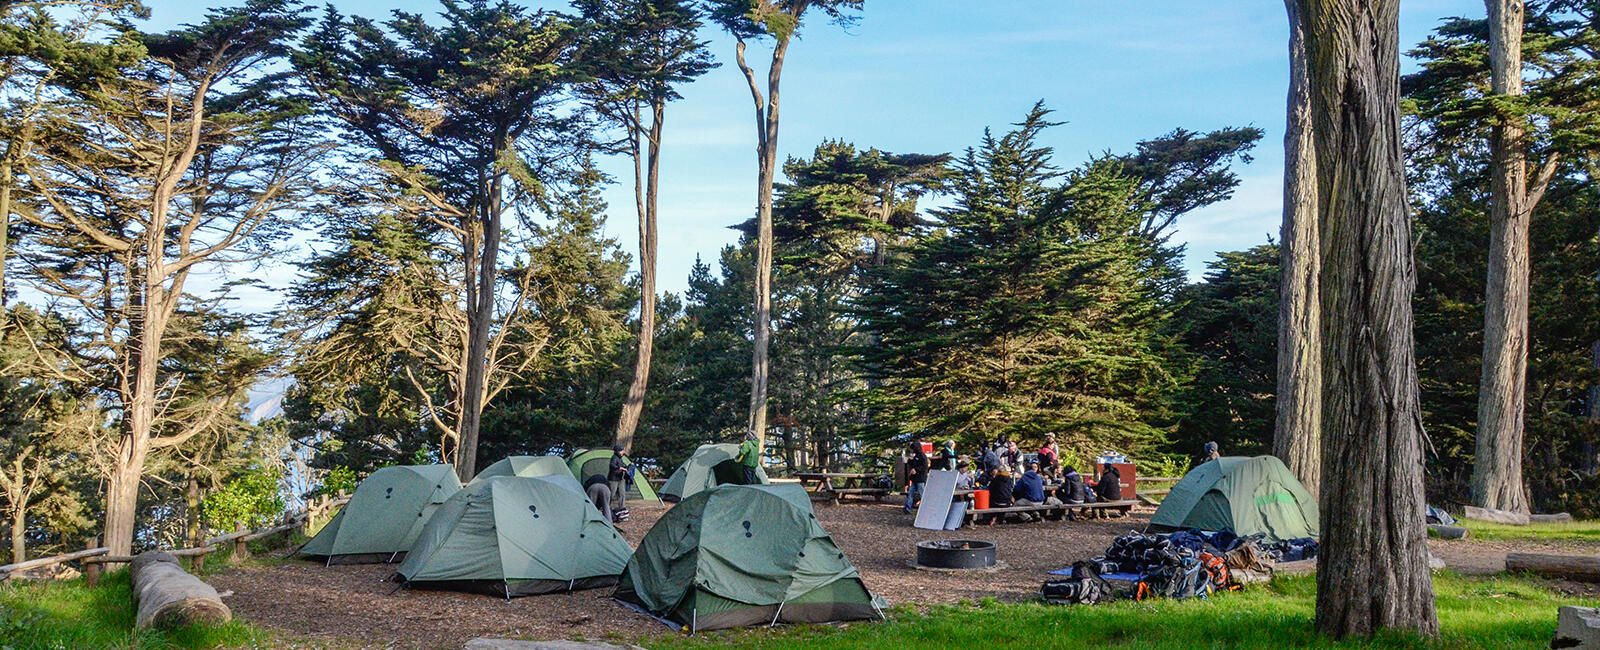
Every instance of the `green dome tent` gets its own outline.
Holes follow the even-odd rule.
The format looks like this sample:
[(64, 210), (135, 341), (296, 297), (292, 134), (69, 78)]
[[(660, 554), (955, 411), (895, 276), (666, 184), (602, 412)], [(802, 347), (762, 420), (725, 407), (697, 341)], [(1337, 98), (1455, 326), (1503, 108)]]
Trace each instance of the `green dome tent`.
[(1206, 462), (1192, 470), (1173, 486), (1150, 521), (1149, 528), (1157, 532), (1193, 528), (1212, 531), (1228, 530), (1240, 536), (1264, 534), (1271, 540), (1285, 540), (1319, 536), (1319, 512), (1316, 500), (1277, 457), (1269, 456), (1251, 457), (1225, 457)]
[(814, 517), (809, 495), (797, 484), (749, 486), (726, 485), (692, 495), (667, 512), (646, 535), (626, 567), (614, 597), (691, 631), (785, 623), (882, 619), (881, 603), (869, 593), (857, 572)]
[[(612, 449), (578, 449), (571, 454), (566, 461), (571, 473), (581, 485), (592, 475), (608, 475), (610, 462), (614, 455)], [(628, 491), (627, 499), (657, 501), (661, 499), (652, 487), (642, 471), (635, 471), (633, 484)]]
[[(698, 447), (694, 453), (675, 470), (661, 490), (662, 497), (669, 501), (680, 501), (704, 490), (708, 490), (724, 484), (744, 484), (743, 469), (737, 462), (739, 444), (706, 444)], [(764, 470), (758, 466), (757, 475), (762, 484), (769, 483)]]
[(582, 486), (573, 477), (565, 460), (557, 456), (511, 456), (496, 462), (481, 470), (466, 486), (470, 487), (495, 476), (511, 476), (549, 479), (579, 492), (583, 492)]
[(435, 509), (462, 488), (451, 465), (422, 465), (418, 466), (393, 466), (379, 469), (360, 484), (345, 507), (307, 543), (299, 551), (300, 556), (325, 557), (328, 564), (392, 561), (396, 555), (410, 549)]
[(584, 496), (546, 478), (491, 477), (458, 492), (438, 509), (397, 571), (400, 580), (411, 587), (461, 590), (511, 597), (614, 585), (629, 558), (630, 548), (605, 518)]

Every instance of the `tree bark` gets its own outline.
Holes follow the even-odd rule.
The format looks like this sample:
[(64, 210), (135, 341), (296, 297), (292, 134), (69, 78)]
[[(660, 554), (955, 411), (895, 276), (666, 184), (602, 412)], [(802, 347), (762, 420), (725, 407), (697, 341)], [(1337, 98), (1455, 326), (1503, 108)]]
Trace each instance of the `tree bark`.
[(779, 124), (779, 88), (783, 63), (790, 37), (781, 34), (776, 40), (767, 76), (767, 97), (763, 104), (752, 73), (743, 60), (743, 42), (739, 44), (738, 54), (740, 66), (749, 80), (756, 107), (758, 130), (758, 226), (756, 271), (754, 281), (753, 352), (750, 413), (747, 430), (757, 437), (758, 445), (763, 445), (767, 426), (767, 397), (770, 372), (769, 352), (771, 331), (771, 271), (773, 254), (772, 204)]
[(20, 563), (26, 561), (26, 544), (25, 531), (26, 515), (25, 504), (13, 504), (11, 515), (10, 528), (11, 564)]
[[(495, 324), (495, 292), (498, 274), (497, 261), (500, 241), (502, 217), (500, 196), (502, 191), (501, 176), (496, 174), (485, 183), (487, 199), (482, 206), (480, 221), (482, 249), (475, 257), (476, 265), (468, 265), (467, 272), (476, 275), (468, 286), (468, 341), (461, 395), (462, 405), (458, 439), (454, 460), (458, 477), (464, 484), (476, 475), (476, 457), (482, 412), (485, 406), (488, 346), (491, 331)], [(502, 149), (496, 148), (496, 160)]]
[(1320, 632), (1335, 638), (1369, 636), (1386, 627), (1432, 635), (1438, 634), (1423, 515), (1423, 447), (1414, 346), (1411, 301), (1415, 282), (1400, 130), (1397, 0), (1296, 0), (1305, 41), (1310, 81), (1319, 196), (1320, 274), (1324, 379), (1322, 473), (1321, 500), (1322, 547), (1317, 578), (1316, 625)]
[[(1529, 256), (1529, 231), (1532, 207), (1527, 199), (1527, 169), (1524, 140), (1525, 131), (1520, 117), (1503, 114), (1491, 128), (1491, 225), (1484, 319), (1484, 345), (1479, 393), (1476, 451), (1472, 484), (1472, 500), (1478, 506), (1522, 513), (1530, 512), (1522, 481), (1522, 461), (1528, 344)], [(1487, 0), (1492, 95), (1522, 96), (1521, 55), (1524, 9), (1522, 0)]]
[(13, 150), (15, 145), (8, 143), (7, 150), (0, 160), (0, 339), (3, 339), (4, 325), (6, 318), (5, 310), (8, 302), (6, 296), (7, 285), (6, 266), (9, 256), (9, 224), (11, 212), (12, 188), (14, 180), (13, 161)]
[[(630, 453), (636, 430), (641, 417), (646, 397), (653, 352), (653, 344), (656, 322), (657, 206), (659, 169), (659, 156), (665, 101), (657, 101), (652, 104), (652, 119), (647, 138), (647, 166), (644, 179), (639, 178), (636, 170), (636, 188), (642, 180), (645, 187), (639, 218), (641, 295), (639, 340), (633, 376), (619, 419), (614, 443)], [(637, 171), (637, 149), (635, 149), (635, 163)]]
[(220, 624), (231, 620), (231, 613), (214, 588), (182, 569), (171, 554), (159, 551), (150, 551), (137, 556), (129, 567), (134, 598), (137, 602), (136, 627), (140, 629), (152, 627), (167, 627), (197, 623)]
[(1283, 221), (1281, 235), (1281, 266), (1278, 341), (1277, 413), (1274, 452), (1311, 493), (1317, 494), (1320, 484), (1320, 453), (1322, 382), (1319, 299), (1318, 295), (1319, 251), (1317, 218), (1316, 165), (1310, 103), (1310, 83), (1306, 68), (1304, 39), (1294, 0), (1286, 0), (1290, 29), (1290, 84), (1287, 102)]

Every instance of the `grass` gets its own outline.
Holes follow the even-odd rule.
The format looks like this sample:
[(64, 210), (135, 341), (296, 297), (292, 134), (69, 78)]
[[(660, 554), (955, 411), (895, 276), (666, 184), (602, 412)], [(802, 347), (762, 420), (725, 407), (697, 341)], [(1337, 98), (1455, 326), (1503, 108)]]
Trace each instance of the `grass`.
[(237, 621), (221, 626), (188, 626), (167, 630), (133, 631), (135, 612), (127, 570), (119, 570), (103, 577), (98, 586), (90, 587), (82, 580), (32, 582), (8, 581), (0, 584), (0, 650), (155, 649), (181, 649), (269, 645), (270, 634)]
[(1474, 539), (1502, 541), (1532, 541), (1555, 542), (1578, 541), (1600, 544), (1600, 520), (1590, 520), (1561, 523), (1538, 523), (1525, 526), (1517, 526), (1470, 520), (1461, 520), (1457, 525), (1470, 529), (1469, 540)]
[(646, 642), (652, 647), (690, 649), (718, 647), (775, 649), (794, 648), (893, 648), (897, 650), (1016, 647), (1183, 649), (1194, 648), (1376, 648), (1423, 649), (1547, 647), (1554, 630), (1558, 606), (1578, 604), (1593, 606), (1596, 602), (1561, 597), (1531, 581), (1509, 578), (1475, 579), (1440, 573), (1435, 580), (1441, 635), (1436, 640), (1389, 632), (1371, 640), (1333, 642), (1312, 631), (1316, 585), (1312, 576), (1285, 578), (1244, 591), (1214, 596), (1211, 600), (1122, 602), (1093, 606), (1047, 606), (1042, 604), (985, 602), (967, 606), (940, 606), (923, 613), (900, 610), (887, 623), (840, 626), (795, 626), (765, 630), (706, 633), (693, 637), (665, 635)]

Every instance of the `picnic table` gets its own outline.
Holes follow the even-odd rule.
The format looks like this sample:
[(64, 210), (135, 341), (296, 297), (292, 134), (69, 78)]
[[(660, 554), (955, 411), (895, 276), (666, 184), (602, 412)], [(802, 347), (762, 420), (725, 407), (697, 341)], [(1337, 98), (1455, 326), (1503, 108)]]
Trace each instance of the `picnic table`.
[(877, 486), (884, 479), (890, 477), (890, 473), (880, 472), (807, 472), (795, 474), (796, 478), (814, 494), (813, 498), (835, 504), (843, 497), (850, 496), (866, 497), (870, 496), (880, 500), (890, 495), (891, 489)]
[(1116, 501), (1075, 504), (1063, 504), (1016, 506), (967, 511), (964, 518), (964, 525), (976, 525), (980, 523), (992, 524), (1006, 521), (1006, 514), (1039, 514), (1042, 519), (1061, 520), (1069, 513), (1077, 513), (1086, 517), (1115, 511), (1126, 515), (1138, 501), (1133, 499)]

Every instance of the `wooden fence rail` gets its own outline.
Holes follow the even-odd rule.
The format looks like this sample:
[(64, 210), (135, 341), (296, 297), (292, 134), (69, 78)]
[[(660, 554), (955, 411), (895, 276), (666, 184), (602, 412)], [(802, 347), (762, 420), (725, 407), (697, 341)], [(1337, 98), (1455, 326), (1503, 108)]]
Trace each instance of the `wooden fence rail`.
[[(209, 553), (216, 552), (231, 541), (234, 546), (234, 558), (243, 558), (245, 543), (302, 528), (311, 522), (328, 514), (332, 509), (348, 502), (350, 498), (342, 493), (334, 497), (326, 495), (307, 503), (306, 509), (282, 516), (277, 524), (250, 530), (239, 530), (203, 540), (200, 546), (166, 551), (174, 556), (190, 558), (190, 569), (197, 567)], [(124, 564), (132, 561), (133, 557), (110, 555), (109, 547), (97, 546), (97, 539), (90, 542), (93, 547), (85, 550), (0, 566), (0, 583), (22, 571), (57, 565), (67, 562), (82, 560), (85, 576), (92, 585), (97, 579), (103, 564)]]

